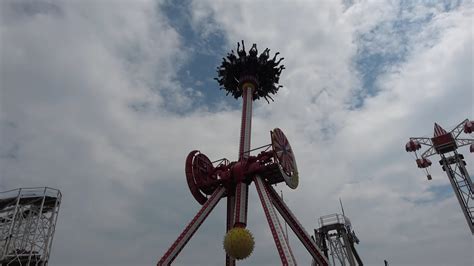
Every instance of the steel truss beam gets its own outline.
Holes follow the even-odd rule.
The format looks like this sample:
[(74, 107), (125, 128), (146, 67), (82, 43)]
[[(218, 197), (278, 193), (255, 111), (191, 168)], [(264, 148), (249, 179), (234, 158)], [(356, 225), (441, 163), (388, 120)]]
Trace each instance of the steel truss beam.
[(456, 144), (458, 148), (464, 146), (466, 146), (474, 143), (474, 140), (472, 139), (456, 139)]
[(200, 226), (217, 204), (223, 196), (225, 191), (225, 187), (218, 187), (213, 193), (210, 197), (205, 203), (196, 215), (186, 227), (176, 240), (160, 260), (157, 264), (158, 266), (165, 265), (170, 265), (186, 244), (190, 240), (194, 233), (198, 230)]
[(266, 184), (264, 185), (267, 190), (273, 203), (280, 214), (282, 216), (293, 231), (306, 248), (316, 262), (320, 265), (330, 265), (327, 259), (310, 236), (299, 222), (296, 217), (291, 211), (278, 194), (270, 185)]
[(342, 237), (345, 245), (344, 246), (346, 250), (347, 258), (349, 262), (350, 265), (355, 265), (354, 255), (352, 252), (351, 246), (351, 242), (350, 242), (347, 234), (351, 232), (346, 231), (348, 230), (342, 229)]
[(438, 153), (436, 151), (434, 148), (432, 143), (431, 138), (421, 137), (413, 137), (409, 140), (417, 141), (421, 144), (429, 147), (426, 151), (422, 153), (421, 157), (423, 158), (427, 158)]
[(441, 154), (441, 163), (449, 179), (462, 210), (472, 234), (474, 235), (474, 187), (471, 179), (462, 159), (461, 159), (459, 155), (455, 150), (454, 156), (450, 158), (455, 158), (454, 167), (451, 166), (449, 158), (447, 159), (444, 154)]
[(465, 123), (469, 121), (469, 119), (465, 119), (454, 128), (451, 131), (452, 135), (456, 140), (463, 131)]
[[(341, 266), (345, 266), (346, 264), (346, 258), (349, 258), (349, 254), (346, 253), (343, 242), (339, 236), (337, 235), (332, 235), (334, 236), (329, 236), (328, 239), (330, 249), (330, 253), (333, 261), (333, 265), (336, 265), (335, 258), (338, 259)], [(350, 266), (354, 265), (349, 263)]]
[(48, 264), (61, 198), (60, 190), (44, 187), (42, 188), (22, 188), (1, 193), (0, 194), (0, 265), (25, 265), (32, 266)]
[(259, 176), (254, 176), (254, 182), (268, 222), (282, 263), (282, 265), (296, 265), (296, 262), (290, 247), (284, 234), (282, 228), (272, 204), (268, 190), (266, 188), (265, 184)]

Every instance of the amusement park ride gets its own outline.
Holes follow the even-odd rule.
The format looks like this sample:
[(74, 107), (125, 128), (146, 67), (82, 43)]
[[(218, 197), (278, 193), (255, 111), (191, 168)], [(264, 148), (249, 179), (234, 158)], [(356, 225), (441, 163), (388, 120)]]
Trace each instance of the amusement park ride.
[[(449, 179), (471, 231), (474, 235), (474, 187), (472, 181), (466, 168), (466, 163), (462, 154), (458, 153), (457, 149), (460, 147), (470, 145), (470, 152), (474, 153), (474, 139), (470, 138), (460, 138), (461, 133), (470, 134), (474, 131), (474, 122), (466, 119), (449, 132), (448, 132), (435, 122), (434, 129), (434, 135), (432, 138), (420, 137), (412, 137), (405, 146), (406, 152), (414, 152), (416, 159), (417, 166), (425, 170), (428, 180), (431, 180), (432, 178), (428, 170), (432, 163), (428, 158), (438, 153), (442, 159), (439, 162)], [(421, 149), (422, 145), (428, 147), (420, 156), (417, 151)]]
[(354, 231), (351, 223), (348, 217), (345, 215), (341, 200), (340, 199), (342, 214), (337, 213), (323, 216), (319, 218), (319, 228), (314, 230), (315, 241), (328, 259), (332, 259), (332, 266), (340, 265), (343, 266), (347, 265), (352, 266), (363, 266), (363, 263), (355, 247), (355, 244), (359, 244), (359, 240)]
[[(235, 265), (235, 260), (240, 260), (249, 256), (253, 252), (254, 241), (250, 232), (246, 229), (247, 221), (248, 191), (249, 185), (254, 182), (277, 248), (282, 265), (297, 265), (274, 208), (280, 213), (318, 265), (328, 265), (328, 260), (285, 203), (271, 185), (284, 182), (294, 190), (298, 185), (298, 171), (294, 155), (290, 145), (284, 133), (280, 129), (276, 128), (270, 132), (271, 144), (250, 150), (252, 110), (252, 102), (260, 98), (272, 99), (269, 94), (276, 94), (279, 88), (279, 76), (284, 67), (278, 65), (284, 58), (276, 59), (278, 53), (270, 60), (269, 55), (269, 48), (259, 55), (255, 43), (247, 53), (242, 40), (242, 47), (238, 44), (236, 55), (233, 51), (227, 54), (218, 70), (218, 82), (220, 87), (236, 98), (242, 97), (243, 101), (239, 150), (238, 155), (238, 160), (231, 162), (224, 158), (213, 162), (205, 155), (197, 150), (190, 152), (186, 159), (185, 170), (188, 186), (195, 199), (203, 206), (159, 261), (156, 265), (170, 265), (213, 209), (222, 198), (227, 197), (227, 231), (224, 241), (224, 248), (226, 252), (226, 265)], [(260, 150), (259, 154), (253, 155), (249, 153)]]
[(48, 264), (60, 206), (62, 195), (59, 190), (47, 187), (36, 187), (34, 188), (21, 188), (4, 192), (0, 192), (0, 265), (5, 266), (20, 266), (24, 265), (33, 266), (44, 266)]

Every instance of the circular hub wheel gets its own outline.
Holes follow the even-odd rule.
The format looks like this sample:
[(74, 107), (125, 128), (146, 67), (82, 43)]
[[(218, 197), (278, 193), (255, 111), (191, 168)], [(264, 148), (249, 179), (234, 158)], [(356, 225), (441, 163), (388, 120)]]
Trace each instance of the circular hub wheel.
[(217, 178), (213, 175), (214, 169), (212, 163), (209, 158), (205, 154), (199, 153), (194, 157), (193, 162), (193, 174), (196, 181), (201, 191), (208, 195), (212, 194), (216, 188), (216, 185), (211, 185), (212, 181)]
[(194, 150), (188, 154), (186, 161), (185, 170), (188, 186), (191, 192), (194, 197), (200, 204), (204, 204), (207, 200), (206, 194), (209, 195), (215, 190), (215, 187), (206, 186), (207, 181), (211, 178), (214, 168), (211, 162), (207, 156), (203, 154), (196, 150)]
[(295, 158), (291, 147), (286, 137), (283, 132), (279, 128), (275, 128), (271, 133), (272, 147), (274, 155), (275, 161), (279, 164), (281, 172), (284, 178), (285, 182), (290, 188), (294, 189), (298, 186), (299, 180), (297, 167)]

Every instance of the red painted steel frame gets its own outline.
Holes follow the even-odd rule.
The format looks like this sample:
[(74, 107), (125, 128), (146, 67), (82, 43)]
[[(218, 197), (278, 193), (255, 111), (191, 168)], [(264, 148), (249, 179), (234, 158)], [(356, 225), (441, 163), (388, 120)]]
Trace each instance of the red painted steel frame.
[(225, 190), (224, 186), (216, 189), (209, 199), (205, 203), (200, 210), (192, 220), (186, 227), (176, 240), (164, 255), (157, 264), (157, 266), (170, 265), (176, 257), (200, 226), (217, 204), (224, 194)]
[(193, 160), (195, 156), (195, 155), (199, 153), (199, 151), (195, 150), (188, 154), (185, 165), (185, 172), (188, 186), (191, 192), (191, 193), (194, 197), (201, 205), (205, 203), (208, 199), (200, 192), (198, 187), (194, 178), (193, 169)]
[[(213, 173), (213, 175), (219, 175), (221, 179), (211, 180), (205, 175), (209, 174), (216, 169), (204, 174), (195, 169), (193, 161), (198, 157), (206, 162), (211, 163), (206, 156), (196, 151), (192, 151), (188, 156), (186, 162), (186, 175), (191, 192), (198, 202), (204, 205), (201, 209), (159, 261), (157, 265), (170, 265), (183, 248), (217, 204), (221, 198), (227, 196), (227, 219), (226, 230), (228, 231), (234, 227), (246, 227), (248, 206), (248, 187), (250, 183), (254, 182), (283, 265), (297, 265), (287, 239), (284, 235), (281, 225), (274, 209), (274, 205), (320, 266), (327, 266), (328, 262), (319, 249), (285, 204), (281, 200), (272, 187), (257, 175), (270, 171), (273, 167), (267, 164), (273, 156), (272, 152), (262, 152), (256, 157), (250, 155), (251, 126), (253, 95), (255, 88), (254, 83), (243, 83), (243, 100), (241, 130), (238, 161), (217, 170), (219, 174)], [(226, 255), (226, 266), (235, 266), (236, 260)], [(217, 187), (208, 200), (201, 192), (209, 193)], [(280, 180), (266, 176), (270, 180), (280, 182)]]
[[(227, 195), (227, 213), (226, 232), (233, 228), (234, 220), (235, 195)], [(234, 259), (227, 255), (227, 252), (226, 255), (226, 266), (236, 266), (235, 259)]]
[[(249, 155), (250, 146), (251, 138), (251, 131), (252, 109), (254, 85), (246, 82), (243, 86), (243, 102), (242, 113), (241, 130), (239, 150), (239, 162), (244, 163), (248, 159)], [(240, 226), (245, 227), (247, 222), (248, 194), (248, 184), (243, 181), (244, 176), (242, 175), (241, 177), (237, 176), (235, 194), (235, 206), (234, 210), (235, 214), (234, 222), (234, 226)]]
[(317, 263), (322, 266), (328, 266), (329, 264), (327, 259), (319, 248), (299, 222), (297, 219), (280, 197), (274, 189), (269, 185), (265, 183), (264, 185), (268, 192), (276, 208), (284, 219), (300, 240)]
[[(245, 161), (249, 156), (250, 145), (251, 139), (251, 131), (252, 109), (254, 86), (250, 84), (243, 84), (243, 99), (241, 123), (241, 130), (238, 156), (239, 162)], [(227, 231), (231, 229), (228, 223), (232, 221), (231, 226), (238, 226), (245, 227), (247, 222), (248, 198), (248, 184), (243, 182), (243, 176), (241, 176), (241, 180), (236, 180), (235, 193), (232, 200), (228, 198), (228, 201), (233, 201), (234, 205), (233, 209), (227, 211), (229, 216), (229, 211), (234, 218), (230, 221), (227, 218)], [(226, 256), (226, 265), (228, 266), (235, 265), (235, 260), (227, 255)]]
[(282, 265), (296, 265), (296, 262), (290, 247), (284, 234), (282, 228), (272, 204), (272, 202), (269, 195), (264, 182), (259, 176), (254, 176), (254, 182), (262, 205), (270, 228), (281, 260)]

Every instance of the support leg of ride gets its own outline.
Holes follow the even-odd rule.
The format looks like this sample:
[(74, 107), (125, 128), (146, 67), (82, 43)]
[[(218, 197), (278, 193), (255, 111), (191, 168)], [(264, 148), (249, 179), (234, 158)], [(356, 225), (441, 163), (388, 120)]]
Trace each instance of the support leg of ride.
[(282, 265), (296, 265), (296, 262), (286, 239), (284, 235), (283, 230), (279, 221), (276, 213), (274, 209), (269, 195), (262, 180), (259, 176), (255, 176), (254, 179), (255, 185), (267, 219), (279, 254), (281, 259)]
[(158, 266), (165, 265), (170, 265), (176, 257), (200, 226), (217, 204), (224, 194), (226, 188), (222, 187), (218, 187), (213, 193), (210, 197), (205, 203), (196, 215), (183, 231), (157, 264)]
[(277, 192), (269, 185), (265, 184), (264, 186), (268, 192), (271, 199), (276, 208), (284, 219), (300, 240), (317, 263), (322, 266), (328, 266), (329, 264), (328, 260), (323, 254), (321, 250), (317, 247), (316, 243), (312, 240), (310, 236), (302, 226), (285, 203), (281, 199)]

